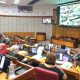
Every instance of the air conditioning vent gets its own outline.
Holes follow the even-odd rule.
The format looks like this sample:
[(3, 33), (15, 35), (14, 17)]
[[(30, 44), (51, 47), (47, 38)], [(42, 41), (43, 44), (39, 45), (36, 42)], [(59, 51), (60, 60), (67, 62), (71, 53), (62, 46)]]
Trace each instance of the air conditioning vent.
[(18, 5), (18, 10), (21, 11), (25, 11), (32, 12), (33, 10), (33, 6), (28, 5), (30, 6), (24, 6)]

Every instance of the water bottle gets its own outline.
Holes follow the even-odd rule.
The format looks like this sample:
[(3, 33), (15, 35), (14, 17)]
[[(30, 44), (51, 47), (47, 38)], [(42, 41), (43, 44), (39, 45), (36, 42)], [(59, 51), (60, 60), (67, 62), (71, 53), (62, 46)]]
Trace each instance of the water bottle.
[(11, 60), (9, 68), (9, 74), (13, 74), (15, 69), (14, 68), (14, 64)]
[(15, 71), (14, 63), (12, 61), (10, 62), (9, 71), (9, 77), (10, 79), (14, 77), (15, 75), (14, 71)]

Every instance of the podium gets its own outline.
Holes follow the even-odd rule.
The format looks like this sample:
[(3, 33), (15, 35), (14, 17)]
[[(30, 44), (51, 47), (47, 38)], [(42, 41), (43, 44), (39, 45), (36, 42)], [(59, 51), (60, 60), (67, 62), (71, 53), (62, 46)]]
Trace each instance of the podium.
[(36, 35), (36, 41), (45, 41), (46, 39), (46, 33), (42, 32), (37, 32)]

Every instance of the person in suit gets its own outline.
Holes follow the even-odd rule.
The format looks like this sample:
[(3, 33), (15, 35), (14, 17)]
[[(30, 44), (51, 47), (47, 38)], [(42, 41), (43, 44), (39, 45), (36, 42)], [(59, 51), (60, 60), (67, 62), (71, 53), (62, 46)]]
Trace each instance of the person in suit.
[(45, 63), (39, 65), (39, 67), (53, 71), (57, 73), (59, 77), (59, 80), (66, 80), (67, 79), (67, 75), (62, 71), (64, 70), (62, 70), (55, 65), (56, 58), (55, 53), (52, 52), (48, 54), (47, 55), (45, 62)]

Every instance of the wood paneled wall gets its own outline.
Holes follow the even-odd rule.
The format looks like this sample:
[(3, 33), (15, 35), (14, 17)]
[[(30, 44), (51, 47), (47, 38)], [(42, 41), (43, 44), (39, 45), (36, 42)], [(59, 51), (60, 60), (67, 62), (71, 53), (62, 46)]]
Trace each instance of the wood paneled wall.
[(56, 37), (61, 36), (66, 36), (76, 38), (80, 38), (80, 28), (73, 28), (67, 27), (69, 28), (65, 27), (60, 26), (62, 27), (60, 27), (55, 24), (57, 19), (56, 12), (58, 10), (54, 9), (56, 10), (53, 10), (53, 18), (54, 22), (52, 32), (53, 37), (54, 36), (58, 36)]
[(7, 32), (36, 32), (34, 33), (39, 32), (45, 32), (46, 34), (46, 39), (50, 39), (52, 35), (52, 30), (51, 32), (52, 28), (52, 24), (44, 24), (42, 23), (42, 19), (46, 17), (51, 18), (53, 17), (51, 16), (17, 16), (13, 15), (15, 16), (11, 15), (7, 15), (3, 16), (5, 15), (2, 16), (1, 14), (0, 19), (0, 33)]

